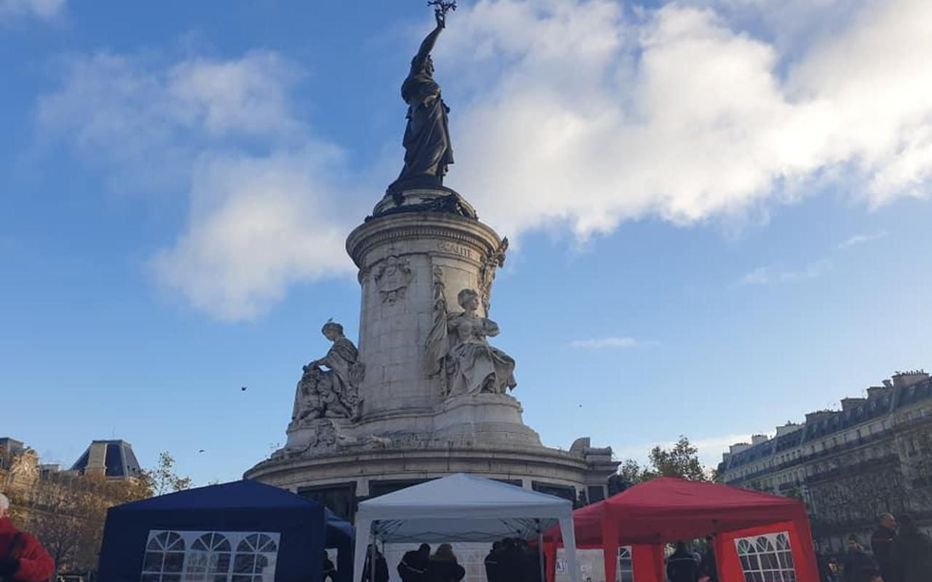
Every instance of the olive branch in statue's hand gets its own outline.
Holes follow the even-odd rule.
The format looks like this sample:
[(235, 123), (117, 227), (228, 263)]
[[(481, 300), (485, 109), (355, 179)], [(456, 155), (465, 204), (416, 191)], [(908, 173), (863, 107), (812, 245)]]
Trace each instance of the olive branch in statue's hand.
[(445, 20), (447, 12), (456, 10), (456, 0), (428, 0), (427, 5), (429, 6), (433, 6), (435, 11), (435, 16), (438, 27), (445, 28)]

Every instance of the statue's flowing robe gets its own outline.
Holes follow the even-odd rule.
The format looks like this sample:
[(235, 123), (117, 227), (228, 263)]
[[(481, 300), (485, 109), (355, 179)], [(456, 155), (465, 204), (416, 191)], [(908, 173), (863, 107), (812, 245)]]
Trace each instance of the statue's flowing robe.
[(515, 361), (506, 353), (489, 345), (485, 337), (498, 335), (499, 331), (498, 325), (489, 319), (458, 314), (449, 319), (450, 344), (449, 357), (450, 367), (447, 371), (449, 378), (449, 391), (452, 396), (485, 392), (502, 394), (517, 385), (514, 376)]
[(407, 122), (403, 143), (405, 150), (405, 164), (397, 182), (426, 177), (437, 179), (438, 184), (446, 172), (448, 165), (453, 163), (453, 155), (448, 123), (448, 108), (441, 98), (439, 86), (425, 70), (408, 75), (402, 86), (402, 97), (408, 105)]

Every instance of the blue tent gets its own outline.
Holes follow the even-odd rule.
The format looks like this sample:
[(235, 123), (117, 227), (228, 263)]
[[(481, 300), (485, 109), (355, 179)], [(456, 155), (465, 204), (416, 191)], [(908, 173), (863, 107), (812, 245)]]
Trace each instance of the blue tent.
[(240, 582), (320, 582), (322, 578), (322, 558), (326, 547), (338, 549), (338, 582), (352, 581), (352, 558), (354, 531), (351, 525), (318, 503), (275, 487), (247, 480), (174, 493), (111, 508), (108, 512), (99, 564), (99, 579), (104, 582), (181, 582), (187, 579)]

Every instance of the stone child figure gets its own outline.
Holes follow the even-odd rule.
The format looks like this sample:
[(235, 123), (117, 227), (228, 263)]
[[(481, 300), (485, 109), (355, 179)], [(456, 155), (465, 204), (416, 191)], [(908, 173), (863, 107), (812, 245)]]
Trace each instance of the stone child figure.
[(442, 345), (446, 350), (441, 367), (446, 375), (448, 396), (473, 395), (484, 393), (503, 394), (517, 385), (514, 376), (515, 361), (508, 355), (502, 351), (489, 345), (487, 338), (497, 336), (499, 332), (499, 326), (494, 322), (477, 314), (480, 302), (477, 291), (470, 289), (463, 289), (457, 296), (458, 302), (464, 311), (460, 313), (447, 316), (440, 345), (434, 341), (433, 346)]
[(449, 109), (442, 100), (440, 86), (433, 80), (434, 66), (430, 54), (440, 33), (445, 26), (445, 8), (435, 10), (436, 27), (423, 41), (417, 54), (412, 61), (410, 71), (401, 88), (402, 97), (408, 105), (407, 122), (403, 143), (405, 150), (404, 166), (398, 179), (389, 187), (389, 191), (400, 191), (406, 186), (441, 186), (449, 164), (454, 163), (447, 116)]
[(355, 345), (345, 337), (342, 325), (329, 320), (322, 328), (323, 335), (334, 344), (323, 358), (311, 362), (303, 367), (304, 373), (298, 385), (293, 416), (293, 420), (298, 421), (308, 418), (354, 418), (358, 413), (358, 386), (364, 374), (364, 365), (358, 359), (358, 351)]

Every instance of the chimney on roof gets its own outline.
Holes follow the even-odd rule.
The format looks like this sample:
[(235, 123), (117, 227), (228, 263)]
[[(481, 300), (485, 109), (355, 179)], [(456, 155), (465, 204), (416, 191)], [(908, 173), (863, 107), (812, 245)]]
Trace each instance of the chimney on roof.
[(807, 424), (815, 422), (833, 416), (837, 411), (825, 410), (808, 413), (805, 416)]
[(758, 445), (767, 442), (770, 438), (766, 435), (759, 434), (752, 436), (752, 446)]
[(776, 436), (779, 437), (796, 431), (802, 428), (803, 425), (797, 424), (798, 423), (787, 422), (787, 424), (776, 428)]
[(866, 402), (865, 398), (848, 397), (841, 400), (842, 410), (846, 412), (854, 409)]
[(751, 445), (747, 443), (737, 443), (730, 446), (729, 449), (730, 454), (734, 455), (749, 449)]
[(872, 399), (881, 397), (885, 394), (891, 392), (892, 386), (883, 385), (885, 386), (872, 386), (867, 389), (868, 399)]
[(930, 377), (928, 374), (921, 370), (916, 371), (898, 372), (892, 376), (892, 381), (894, 388), (902, 389), (907, 388)]

